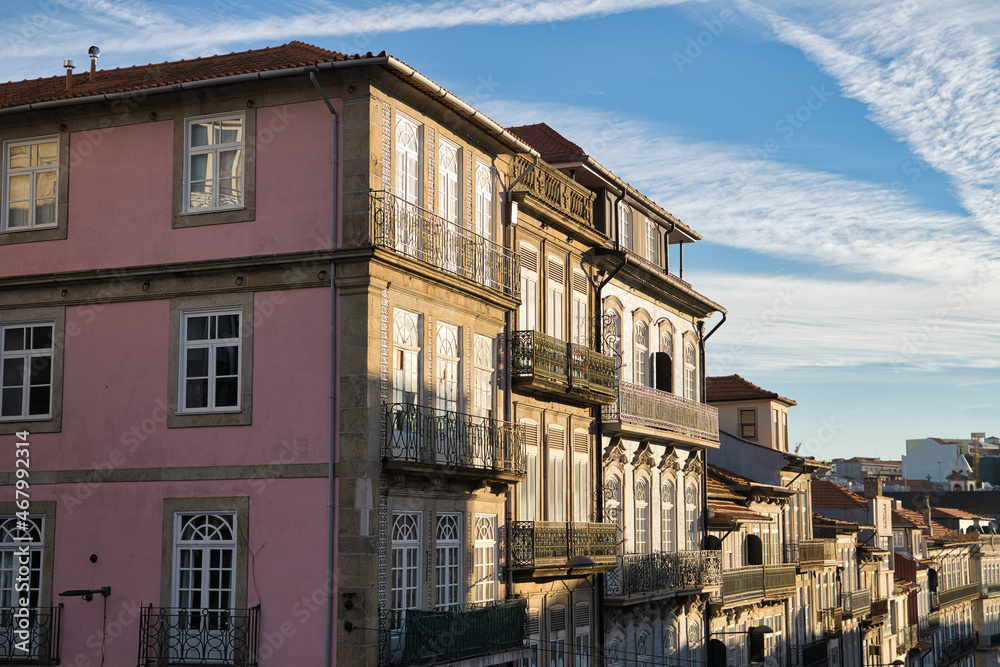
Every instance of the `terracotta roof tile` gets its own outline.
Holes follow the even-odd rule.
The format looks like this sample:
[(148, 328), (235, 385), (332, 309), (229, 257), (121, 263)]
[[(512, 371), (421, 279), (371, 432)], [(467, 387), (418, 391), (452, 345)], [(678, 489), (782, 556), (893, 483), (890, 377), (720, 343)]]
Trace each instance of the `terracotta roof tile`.
[(733, 521), (772, 522), (772, 517), (768, 515), (763, 515), (733, 502), (717, 500), (710, 500), (707, 505), (714, 510), (716, 517)]
[(728, 376), (706, 377), (706, 395), (708, 403), (747, 400), (772, 399), (783, 402), (790, 406), (797, 405), (795, 401), (781, 396), (774, 392), (765, 390), (735, 374)]
[(942, 507), (932, 507), (931, 512), (932, 519), (938, 518), (951, 519), (976, 519), (985, 520), (984, 517), (958, 509)]
[(892, 510), (892, 525), (895, 526), (924, 529), (928, 526), (923, 516), (917, 512), (902, 508)]
[(506, 129), (537, 150), (545, 162), (557, 162), (586, 157), (586, 152), (578, 145), (570, 141), (544, 123), (512, 127)]
[(866, 500), (857, 494), (829, 481), (814, 479), (811, 484), (811, 495), (813, 507), (824, 508), (867, 508), (868, 504)]
[(175, 84), (243, 74), (308, 66), (324, 62), (365, 59), (377, 57), (370, 53), (363, 55), (348, 55), (332, 51), (298, 41), (293, 41), (280, 46), (193, 59), (97, 71), (91, 84), (88, 69), (73, 74), (71, 90), (66, 91), (66, 74), (45, 78), (0, 84), (0, 109), (27, 104), (113, 93), (137, 91)]

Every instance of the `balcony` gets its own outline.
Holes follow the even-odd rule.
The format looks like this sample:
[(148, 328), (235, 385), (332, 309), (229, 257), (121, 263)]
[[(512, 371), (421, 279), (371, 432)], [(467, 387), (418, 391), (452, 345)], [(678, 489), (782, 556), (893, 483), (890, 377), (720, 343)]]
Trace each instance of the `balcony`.
[(237, 667), (253, 667), (257, 666), (260, 605), (244, 610), (227, 610), (170, 608), (150, 606), (141, 609), (139, 633), (139, 667), (150, 667), (164, 665), (213, 665)]
[(1000, 647), (1000, 633), (990, 635), (984, 634), (980, 635), (981, 640), (980, 644), (982, 648), (993, 648)]
[(512, 383), (519, 392), (589, 406), (612, 403), (617, 398), (618, 382), (614, 358), (594, 351), (584, 346), (568, 343), (536, 331), (517, 331), (512, 334), (511, 349)]
[(716, 586), (722, 584), (721, 551), (680, 551), (643, 554), (625, 554), (620, 565), (605, 577), (605, 589), (608, 597), (645, 596), (661, 592), (697, 589), (708, 586)]
[(802, 667), (825, 667), (828, 663), (828, 640), (822, 639), (810, 643), (802, 647)]
[(861, 617), (869, 613), (871, 606), (871, 594), (869, 589), (861, 589), (845, 594), (842, 599), (843, 614), (846, 616)]
[(983, 583), (982, 588), (981, 595), (984, 597), (988, 597), (1000, 593), (1000, 582), (992, 582), (988, 583)]
[(938, 663), (937, 667), (945, 667), (957, 663), (975, 649), (976, 639), (974, 634), (961, 634), (949, 640), (942, 641), (940, 653), (943, 660)]
[(811, 569), (824, 566), (828, 563), (832, 564), (837, 562), (836, 546), (834, 540), (822, 539), (815, 539), (811, 540), (803, 540), (798, 542), (798, 551), (799, 563), (802, 569)]
[(512, 570), (533, 571), (536, 575), (545, 570), (558, 570), (570, 575), (574, 572), (584, 575), (613, 570), (618, 564), (618, 528), (616, 524), (593, 523), (516, 521), (511, 523), (511, 550), (510, 561)]
[(370, 191), (370, 225), (371, 241), (374, 246), (388, 249), (417, 260), (444, 272), (470, 280), (488, 289), (518, 300), (520, 287), (518, 261), (515, 253), (488, 239), (385, 191)]
[(627, 431), (642, 429), (660, 431), (714, 443), (719, 443), (718, 411), (715, 407), (694, 401), (672, 393), (641, 385), (622, 382), (618, 388), (618, 396), (615, 402), (602, 408), (602, 415), (606, 428)]
[(592, 192), (558, 171), (540, 161), (532, 170), (532, 160), (518, 154), (514, 159), (511, 176), (512, 181), (527, 171), (526, 175), (511, 193), (515, 200), (545, 217), (545, 222), (560, 227), (563, 232), (584, 236), (593, 245), (600, 243), (602, 238), (594, 228), (593, 219), (593, 203), (595, 196)]
[(444, 610), (411, 610), (388, 612), (384, 622), (389, 637), (384, 647), (388, 654), (388, 663), (392, 665), (433, 665), (480, 657), (521, 647), (525, 639), (527, 600), (517, 599)]
[[(60, 629), (62, 604), (55, 607), (45, 607), (34, 609), (8, 607), (0, 608), (0, 664), (39, 665), (56, 665), (60, 663)], [(27, 629), (21, 629), (22, 619), (27, 619)]]
[(840, 636), (842, 632), (843, 611), (838, 607), (820, 610), (820, 622), (824, 636), (828, 638), (835, 638)]
[(739, 604), (749, 604), (767, 599), (772, 600), (782, 599), (793, 595), (795, 591), (796, 574), (795, 565), (753, 565), (724, 571), (722, 577), (722, 601), (725, 606), (731, 606)]
[(904, 654), (916, 645), (918, 638), (917, 625), (908, 625), (903, 627), (897, 634), (897, 654)]
[(940, 612), (936, 610), (928, 613), (926, 617), (925, 629), (929, 631), (933, 631), (940, 627)]
[(525, 476), (524, 426), (493, 419), (409, 404), (391, 404), (386, 407), (383, 452), (386, 467), (406, 473), (428, 474), (451, 474), (456, 476), (479, 479), (495, 479), (514, 483)]
[(939, 603), (941, 607), (964, 601), (976, 599), (980, 596), (980, 584), (977, 582), (945, 590), (939, 593)]
[(879, 598), (881, 599), (876, 599), (871, 602), (870, 617), (870, 621), (873, 623), (882, 623), (887, 619), (889, 612), (889, 602), (887, 598)]

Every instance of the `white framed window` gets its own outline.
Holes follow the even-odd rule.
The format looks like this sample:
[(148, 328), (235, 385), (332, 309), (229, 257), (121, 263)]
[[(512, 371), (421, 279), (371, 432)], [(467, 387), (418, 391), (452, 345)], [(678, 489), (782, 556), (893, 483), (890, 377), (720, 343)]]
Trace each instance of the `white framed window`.
[(688, 483), (685, 492), (685, 508), (687, 540), (687, 550), (697, 550), (701, 548), (700, 521), (700, 506), (697, 486), (693, 483)]
[(740, 436), (745, 439), (757, 441), (757, 422), (755, 409), (740, 409)]
[(398, 309), (394, 310), (393, 328), (393, 402), (397, 404), (407, 404), (414, 405), (418, 403), (420, 355), (419, 315), (408, 311)]
[(651, 649), (651, 633), (647, 630), (643, 630), (638, 633), (636, 640), (636, 665), (639, 667), (650, 667), (654, 664)]
[(666, 660), (665, 664), (674, 667), (679, 665), (678, 644), (678, 638), (677, 631), (673, 623), (669, 621), (665, 621), (665, 627), (663, 632), (664, 654)]
[(649, 329), (647, 323), (643, 321), (638, 321), (635, 325), (634, 348), (634, 381), (636, 385), (649, 386), (651, 377), (649, 370)]
[(59, 169), (59, 137), (44, 137), (24, 140), (5, 142), (3, 150), (3, 209), (0, 218), (0, 231), (8, 232), (57, 226), (58, 175)]
[(473, 413), (480, 417), (490, 417), (493, 413), (495, 391), (494, 346), (494, 339), (476, 334), (474, 345), (474, 363), (475, 371), (473, 404)]
[(441, 411), (458, 412), (459, 406), (459, 370), (460, 360), (459, 327), (447, 324), (437, 324), (436, 347), (437, 379), (436, 396), (436, 408)]
[(575, 622), (575, 667), (589, 667), (590, 663), (591, 645), (590, 639), (591, 609), (590, 603), (586, 602), (576, 603), (574, 616)]
[(548, 466), (547, 487), (549, 492), (548, 499), (548, 520), (555, 522), (565, 522), (566, 491), (565, 478), (565, 431), (561, 426), (549, 425), (547, 431)]
[(693, 344), (689, 342), (685, 344), (684, 353), (684, 384), (685, 398), (692, 400), (697, 400), (696, 365), (695, 349)]
[(623, 364), (622, 361), (622, 319), (621, 315), (616, 309), (605, 309), (604, 320), (604, 335), (606, 346), (605, 353), (616, 358), (616, 371), (618, 375), (618, 379), (621, 380)]
[(605, 662), (608, 667), (623, 667), (624, 663), (624, 658), (622, 646), (622, 642), (619, 638), (615, 638), (608, 642), (606, 651)]
[(179, 406), (182, 413), (239, 411), (240, 407), (241, 381), (242, 313), (240, 308), (226, 308), (222, 309), (181, 311), (180, 352)]
[[(8, 621), (13, 622), (12, 614), (16, 614), (19, 609), (26, 608), (31, 613), (36, 613), (41, 604), (41, 592), (44, 522), (44, 516), (29, 515), (25, 520), (13, 515), (0, 516), (0, 619), (4, 628), (9, 628)], [(27, 563), (22, 562), (21, 557), (27, 550)], [(21, 571), (22, 567), (26, 568), (26, 574)]]
[(459, 192), (460, 149), (452, 143), (442, 139), (439, 144), (438, 150), (439, 160), (438, 187), (439, 191), (438, 201), (439, 215), (447, 221), (460, 226), (461, 222), (460, 191)]
[(524, 331), (533, 331), (538, 329), (537, 311), (538, 289), (538, 253), (536, 249), (529, 245), (522, 243), (519, 248), (521, 295), (521, 303), (518, 308), (518, 329)]
[(519, 422), (525, 432), (525, 466), (526, 474), (524, 479), (519, 484), (519, 518), (524, 521), (533, 521), (538, 520), (538, 492), (540, 484), (538, 430), (538, 423), (529, 419), (520, 419)]
[(191, 212), (208, 211), (242, 207), (244, 203), (244, 185), (245, 119), (243, 113), (214, 115), (185, 120), (185, 164), (184, 193), (185, 211)]
[(437, 521), (435, 539), (437, 608), (452, 608), (462, 605), (462, 541), (461, 532), (462, 515), (458, 513), (443, 513), (437, 515)]
[(547, 259), (547, 278), (546, 333), (551, 336), (560, 340), (565, 340), (564, 282), (565, 276), (563, 263), (560, 259), (550, 255)]
[(620, 477), (616, 474), (611, 474), (606, 478), (604, 494), (606, 519), (609, 523), (616, 524), (620, 523), (622, 518), (621, 514), (622, 498), (622, 486)]
[(585, 273), (573, 268), (571, 279), (572, 285), (572, 330), (571, 334), (573, 343), (586, 347), (588, 343), (588, 330), (587, 301), (588, 283)]
[(639, 477), (636, 482), (635, 487), (635, 552), (644, 554), (649, 552), (649, 482), (643, 477)]
[(633, 237), (634, 229), (632, 209), (622, 201), (619, 205), (619, 243), (627, 250), (633, 250)]
[(497, 515), (477, 514), (475, 518), (475, 530), (474, 551), (475, 557), (474, 572), (473, 601), (477, 603), (495, 601), (498, 595), (498, 559), (497, 536)]
[(550, 654), (549, 667), (565, 667), (567, 663), (566, 658), (567, 651), (566, 638), (567, 623), (566, 620), (566, 608), (562, 605), (555, 605), (549, 608), (549, 638)]
[(394, 512), (392, 517), (390, 567), (390, 608), (395, 614), (394, 627), (399, 628), (405, 620), (405, 610), (418, 609), (421, 605), (420, 586), (421, 556), (421, 512)]
[(420, 134), (421, 126), (407, 118), (397, 115), (395, 134), (395, 158), (394, 181), (395, 194), (408, 204), (420, 205), (420, 165), (421, 147)]
[(488, 240), (492, 241), (494, 237), (493, 206), (493, 187), (492, 168), (482, 163), (477, 163), (476, 172), (476, 233)]
[(646, 259), (655, 264), (659, 265), (659, 237), (657, 224), (652, 219), (646, 219), (646, 237), (645, 241), (646, 247)]
[(589, 457), (588, 448), (589, 436), (587, 431), (583, 429), (575, 429), (573, 433), (573, 476), (572, 483), (573, 505), (573, 515), (572, 520), (576, 522), (587, 522), (589, 518)]
[(53, 381), (54, 322), (27, 322), (0, 324), (0, 420), (7, 421), (41, 419), (48, 419), (52, 417)]
[(672, 482), (668, 480), (663, 482), (661, 489), (661, 547), (664, 552), (672, 552), (676, 550), (674, 522), (675, 524), (675, 488)]
[(702, 662), (700, 655), (701, 644), (703, 639), (701, 632), (700, 625), (697, 620), (691, 620), (688, 625), (687, 639), (688, 655), (688, 664), (698, 664)]

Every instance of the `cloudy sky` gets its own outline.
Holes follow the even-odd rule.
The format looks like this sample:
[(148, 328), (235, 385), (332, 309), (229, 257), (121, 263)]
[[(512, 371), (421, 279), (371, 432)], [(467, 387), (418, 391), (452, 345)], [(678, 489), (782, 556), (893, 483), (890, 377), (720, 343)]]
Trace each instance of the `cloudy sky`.
[(544, 121), (704, 235), (704, 240), (685, 252), (685, 279), (729, 310), (728, 320), (709, 341), (709, 374), (737, 374), (799, 402), (791, 418), (792, 440), (820, 459), (858, 455), (900, 457), (907, 438), (966, 437), (975, 430), (1000, 435), (997, 401), (1000, 349), (997, 343), (1000, 150), (1000, 6), (993, 2), (904, 0), (874, 1), (492, 0), (413, 3), (229, 0), (157, 2), (96, 0), (30, 0), (6, 11), (0, 27), (0, 81), (58, 75), (66, 57), (86, 69), (89, 45), (101, 46), (100, 68), (113, 68), (277, 45), (295, 39), (348, 53), (387, 50), (507, 126)]

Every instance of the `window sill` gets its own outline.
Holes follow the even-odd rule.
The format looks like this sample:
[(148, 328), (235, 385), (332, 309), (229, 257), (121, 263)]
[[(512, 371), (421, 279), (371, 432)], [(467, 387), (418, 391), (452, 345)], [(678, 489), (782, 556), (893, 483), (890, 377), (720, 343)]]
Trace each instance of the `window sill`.
[(251, 424), (251, 412), (247, 410), (234, 410), (203, 412), (175, 412), (168, 414), (167, 428), (211, 427), (220, 426), (243, 426)]
[(45, 418), (15, 418), (17, 419), (5, 418), (0, 421), (0, 435), (10, 435), (22, 431), (26, 431), (30, 433), (52, 433), (61, 431), (61, 418), (47, 417)]
[(42, 227), (33, 227), (22, 229), (8, 229), (0, 230), (0, 245), (37, 242), (56, 240), (63, 240), (67, 238), (67, 229), (66, 225), (61, 225), (49, 225)]
[(186, 211), (181, 211), (174, 214), (172, 224), (173, 228), (183, 228), (253, 221), (255, 217), (255, 208), (248, 202), (246, 206), (229, 208)]

